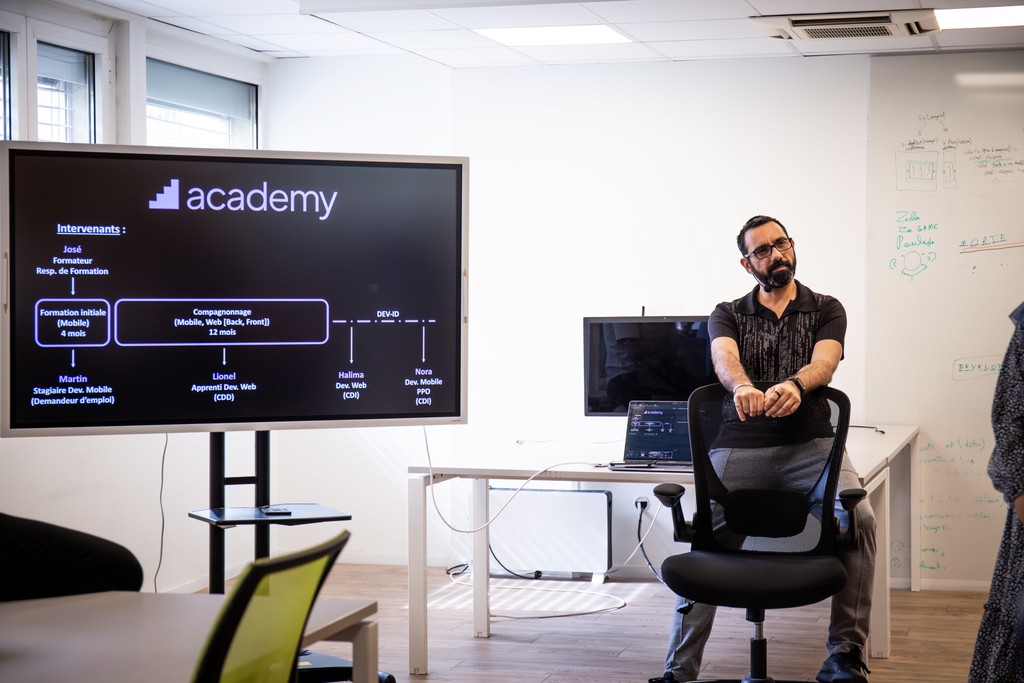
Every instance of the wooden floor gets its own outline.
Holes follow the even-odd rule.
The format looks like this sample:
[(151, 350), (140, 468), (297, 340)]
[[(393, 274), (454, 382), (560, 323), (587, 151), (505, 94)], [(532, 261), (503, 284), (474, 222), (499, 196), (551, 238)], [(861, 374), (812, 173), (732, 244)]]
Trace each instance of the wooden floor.
[[(596, 587), (585, 581), (535, 581), (493, 578), (491, 591), (492, 635), (488, 640), (472, 637), (471, 594), (468, 575), (451, 580), (442, 569), (431, 569), (429, 581), (429, 676), (409, 676), (406, 568), (402, 567), (337, 564), (323, 588), (323, 595), (377, 599), (381, 670), (392, 673), (400, 683), (481, 683), (495, 681), (522, 683), (645, 683), (649, 677), (661, 676), (673, 597), (659, 582), (616, 580)], [(938, 683), (965, 682), (985, 596), (981, 593), (895, 590), (892, 603), (892, 656), (870, 661), (871, 683), (903, 681)], [(828, 614), (828, 602), (804, 608), (769, 612), (764, 631), (769, 638), (769, 673), (776, 677), (812, 681), (823, 660)], [(741, 610), (721, 609), (706, 650), (702, 677), (743, 676), (747, 671), (747, 650), (751, 629)], [(347, 644), (321, 643), (315, 651), (348, 657)], [(557, 614), (610, 610), (601, 612), (553, 618)]]

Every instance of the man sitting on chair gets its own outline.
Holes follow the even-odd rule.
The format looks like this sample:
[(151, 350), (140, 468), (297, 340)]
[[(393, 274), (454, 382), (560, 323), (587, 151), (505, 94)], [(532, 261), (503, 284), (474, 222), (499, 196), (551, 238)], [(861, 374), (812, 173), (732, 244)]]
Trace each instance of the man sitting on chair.
[[(823, 444), (816, 439), (827, 434), (813, 432), (815, 420), (801, 420), (788, 429), (786, 420), (775, 420), (768, 430), (743, 425), (749, 417), (788, 418), (805, 402), (805, 394), (829, 383), (842, 356), (846, 324), (845, 310), (836, 298), (815, 293), (795, 280), (796, 260), (795, 245), (782, 224), (769, 216), (756, 216), (747, 221), (737, 237), (742, 266), (759, 284), (741, 299), (719, 304), (709, 318), (713, 366), (720, 381), (732, 394), (739, 423), (722, 427), (727, 442), (720, 440), (710, 454), (727, 486), (767, 470), (793, 484), (809, 477), (808, 489), (820, 473)], [(869, 504), (865, 500), (855, 508), (858, 528), (857, 549), (842, 556), (848, 576), (844, 589), (833, 597), (827, 647), (828, 657), (816, 678), (822, 683), (867, 683), (868, 670), (863, 661), (869, 627), (875, 556), (875, 519)], [(663, 678), (650, 680), (654, 683), (697, 680), (704, 648), (717, 610), (713, 605), (695, 604), (687, 615), (679, 611), (687, 602), (678, 597)], [(845, 456), (839, 483), (840, 489), (860, 487), (859, 477)], [(763, 393), (754, 387), (754, 381), (775, 383)]]

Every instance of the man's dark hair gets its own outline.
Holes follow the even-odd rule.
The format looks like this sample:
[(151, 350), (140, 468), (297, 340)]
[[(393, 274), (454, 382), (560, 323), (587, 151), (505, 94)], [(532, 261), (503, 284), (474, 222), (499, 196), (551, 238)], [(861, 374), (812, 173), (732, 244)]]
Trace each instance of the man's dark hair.
[(782, 222), (777, 219), (770, 216), (762, 215), (756, 215), (746, 221), (737, 237), (737, 245), (742, 256), (746, 256), (745, 239), (745, 235), (747, 231), (761, 226), (769, 222), (776, 222), (788, 238), (788, 232)]

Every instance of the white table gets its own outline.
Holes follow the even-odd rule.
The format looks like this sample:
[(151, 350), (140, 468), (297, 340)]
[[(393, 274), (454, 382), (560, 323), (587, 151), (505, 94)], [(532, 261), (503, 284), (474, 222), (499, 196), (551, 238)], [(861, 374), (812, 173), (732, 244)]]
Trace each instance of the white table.
[[(458, 478), (472, 480), (473, 492), (472, 528), (482, 527), (489, 517), (488, 493), (490, 480), (525, 480), (556, 461), (521, 452), (503, 458), (490, 455), (488, 460), (508, 462), (507, 466), (482, 466), (477, 462), (446, 463), (410, 467), (408, 485), (409, 561), (409, 673), (424, 675), (428, 673), (428, 633), (426, 571), (426, 523), (429, 486)], [(918, 522), (919, 514), (917, 438), (918, 427), (911, 425), (878, 425), (876, 429), (851, 428), (846, 448), (860, 476), (876, 514), (878, 555), (876, 571), (870, 655), (886, 658), (890, 650), (889, 585), (890, 571), (889, 464), (903, 452), (910, 453), (911, 540), (912, 590), (920, 590)], [(596, 483), (631, 483), (654, 484), (669, 482), (692, 484), (693, 474), (658, 472), (622, 472), (587, 464), (575, 464), (546, 471), (533, 479)], [(475, 637), (490, 637), (488, 529), (473, 533), (473, 568), (484, 568), (473, 572), (473, 628)]]
[[(0, 681), (27, 683), (139, 683), (181, 683), (191, 680), (195, 665), (226, 596), (217, 594), (163, 594), (120, 592), (102, 593), (0, 603)], [(303, 647), (326, 639), (353, 642), (353, 682), (376, 683), (378, 679), (377, 623), (364, 620), (377, 611), (376, 601), (318, 598), (306, 627)]]

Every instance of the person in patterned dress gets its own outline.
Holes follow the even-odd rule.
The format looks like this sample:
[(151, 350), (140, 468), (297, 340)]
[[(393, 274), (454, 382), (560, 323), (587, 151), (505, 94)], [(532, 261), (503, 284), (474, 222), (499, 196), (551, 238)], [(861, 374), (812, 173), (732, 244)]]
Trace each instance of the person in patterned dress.
[(992, 422), (995, 438), (995, 445), (988, 466), (988, 474), (996, 490), (1003, 495), (1008, 508), (1004, 530), (996, 561), (988, 599), (980, 625), (969, 675), (968, 683), (1024, 683), (1020, 645), (1020, 626), (1022, 590), (1024, 586), (1024, 303), (1011, 316), (1015, 326), (997, 381), (992, 410)]

